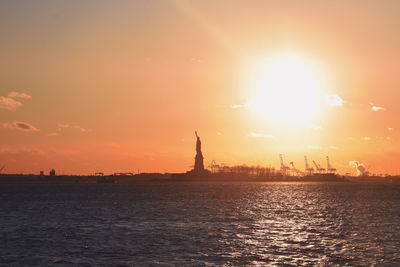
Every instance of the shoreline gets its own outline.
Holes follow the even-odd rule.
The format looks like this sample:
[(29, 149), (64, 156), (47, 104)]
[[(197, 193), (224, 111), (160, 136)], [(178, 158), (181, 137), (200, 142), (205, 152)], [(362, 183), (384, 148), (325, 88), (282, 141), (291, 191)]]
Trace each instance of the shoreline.
[(74, 183), (78, 184), (87, 183), (123, 183), (152, 182), (161, 182), (165, 183), (176, 182), (246, 182), (250, 183), (257, 182), (283, 182), (298, 183), (305, 182), (328, 183), (368, 182), (375, 183), (400, 183), (400, 176), (381, 177), (375, 176), (358, 177), (350, 176), (329, 175), (321, 176), (305, 176), (301, 177), (291, 176), (286, 177), (278, 176), (261, 177), (251, 176), (218, 174), (200, 175), (190, 175), (184, 173), (180, 174), (142, 174), (122, 176), (119, 175), (115, 176), (111, 175), (107, 176), (83, 175), (69, 175), (47, 176), (34, 175), (8, 174), (0, 174), (0, 184), (27, 184), (31, 183), (64, 184), (70, 184)]

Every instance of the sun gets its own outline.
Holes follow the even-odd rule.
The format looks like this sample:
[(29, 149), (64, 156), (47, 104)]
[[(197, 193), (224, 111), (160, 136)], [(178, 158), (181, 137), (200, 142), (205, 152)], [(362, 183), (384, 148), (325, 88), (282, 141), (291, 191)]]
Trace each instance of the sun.
[(323, 94), (324, 86), (324, 81), (323, 76), (314, 63), (291, 53), (287, 53), (256, 63), (252, 69), (251, 74), (251, 96), (247, 102), (247, 107), (261, 119), (278, 123), (293, 125), (312, 121), (321, 109), (320, 105)]

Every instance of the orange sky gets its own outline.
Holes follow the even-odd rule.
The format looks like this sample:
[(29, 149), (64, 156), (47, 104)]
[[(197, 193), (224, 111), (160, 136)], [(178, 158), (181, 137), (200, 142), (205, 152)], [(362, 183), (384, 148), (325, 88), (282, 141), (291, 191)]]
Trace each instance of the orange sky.
[[(6, 165), (4, 172), (36, 173), (54, 168), (60, 173), (79, 173), (137, 171), (175, 172), (188, 170), (193, 165), (195, 143), (194, 130), (198, 131), (202, 141), (206, 167), (213, 159), (219, 163), (279, 166), (279, 153), (283, 154), (287, 163), (294, 161), (298, 168), (304, 169), (304, 155), (325, 165), (325, 156), (329, 155), (332, 163), (341, 173), (355, 172), (348, 162), (355, 160), (364, 164), (375, 174), (400, 174), (400, 95), (400, 26), (400, 1), (218, 1), (218, 6), (212, 1), (147, 1), (0, 1), (0, 124), (0, 165)], [(310, 63), (324, 76), (324, 87), (319, 92), (320, 96), (332, 95), (343, 100), (342, 105), (330, 106), (322, 97), (313, 115), (300, 123), (280, 124), (279, 110), (273, 119), (270, 112), (253, 110), (248, 101), (254, 94), (254, 67), (260, 61), (278, 57), (288, 52)], [(288, 114), (301, 114), (301, 106), (295, 110), (289, 109)], [(269, 95), (255, 95), (261, 101)], [(290, 82), (291, 73), (283, 73)], [(293, 94), (288, 94), (288, 100), (294, 101)]]

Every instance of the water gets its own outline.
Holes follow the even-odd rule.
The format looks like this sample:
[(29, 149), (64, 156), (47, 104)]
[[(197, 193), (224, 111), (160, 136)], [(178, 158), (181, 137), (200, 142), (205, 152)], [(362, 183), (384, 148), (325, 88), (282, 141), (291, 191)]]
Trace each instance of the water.
[(116, 184), (32, 184), (0, 185), (0, 264), (4, 266), (139, 266), (164, 265), (168, 266), (261, 265), (301, 265), (352, 266), (357, 265), (400, 266), (400, 184), (373, 184), (259, 183), (160, 183)]

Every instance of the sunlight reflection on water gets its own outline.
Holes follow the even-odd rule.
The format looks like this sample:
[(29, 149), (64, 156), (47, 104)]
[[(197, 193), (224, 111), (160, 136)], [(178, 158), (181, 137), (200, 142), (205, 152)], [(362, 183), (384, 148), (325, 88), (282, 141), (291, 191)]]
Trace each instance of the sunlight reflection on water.
[(0, 251), (0, 263), (7, 265), (65, 266), (106, 264), (128, 266), (161, 264), (180, 265), (322, 265), (334, 266), (353, 265), (399, 265), (400, 229), (400, 185), (390, 184), (384, 185), (343, 183), (339, 184), (293, 183), (139, 183), (126, 185), (117, 184), (103, 185), (99, 184), (85, 185), (0, 185)]

